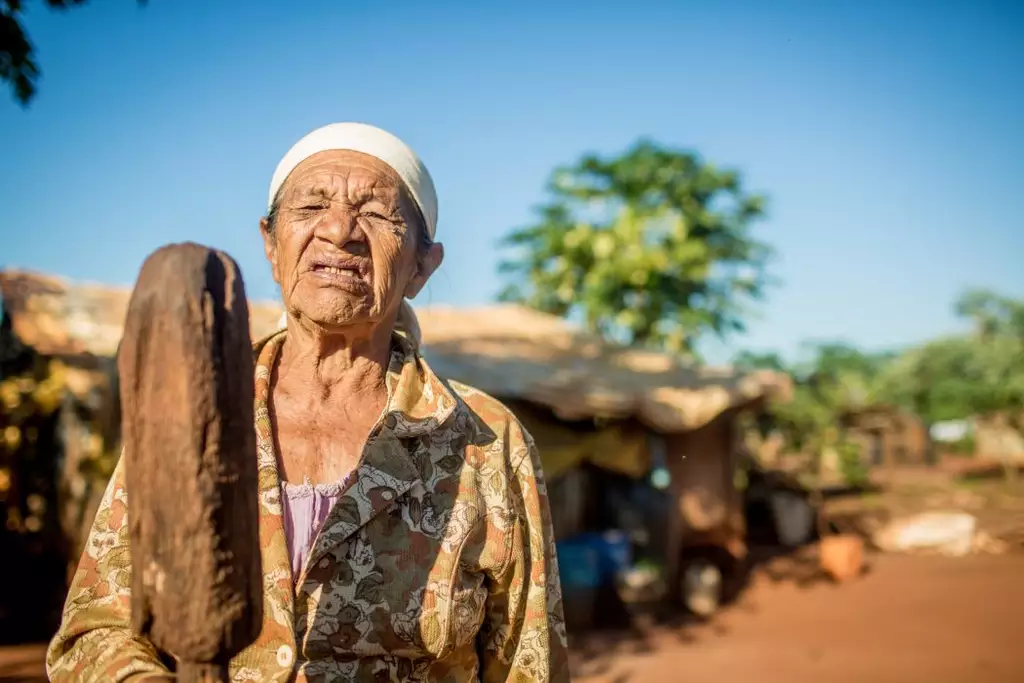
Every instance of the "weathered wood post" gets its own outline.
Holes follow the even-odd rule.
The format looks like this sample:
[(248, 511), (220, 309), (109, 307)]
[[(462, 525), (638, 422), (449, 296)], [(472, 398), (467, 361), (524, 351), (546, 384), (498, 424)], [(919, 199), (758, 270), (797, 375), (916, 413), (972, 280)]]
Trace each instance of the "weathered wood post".
[(238, 267), (228, 255), (194, 244), (177, 244), (157, 249), (144, 263), (131, 298), (118, 360), (120, 384), (132, 571), (132, 622), (135, 631), (178, 660), (177, 677), (183, 681), (227, 681), (227, 662), (257, 638), (262, 620), (262, 572), (259, 552), (257, 470), (253, 412), (253, 363), (245, 289)]

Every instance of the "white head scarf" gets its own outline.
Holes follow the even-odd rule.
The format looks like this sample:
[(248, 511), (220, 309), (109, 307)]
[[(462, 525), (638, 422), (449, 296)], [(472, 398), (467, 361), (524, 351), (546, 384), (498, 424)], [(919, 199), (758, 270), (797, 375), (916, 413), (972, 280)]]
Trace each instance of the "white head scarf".
[(421, 212), (431, 239), (435, 237), (438, 212), (437, 196), (433, 181), (426, 167), (413, 150), (394, 135), (376, 127), (359, 123), (335, 123), (317, 129), (306, 135), (290, 149), (279, 163), (273, 175), (269, 188), (268, 209), (272, 206), (279, 190), (290, 173), (304, 160), (320, 152), (330, 150), (347, 150), (364, 153), (377, 158), (393, 169), (406, 186)]
[[(279, 163), (272, 177), (269, 190), (268, 211), (272, 208), (276, 196), (287, 177), (302, 161), (322, 151), (333, 150), (348, 150), (364, 153), (379, 159), (393, 169), (406, 186), (422, 215), (431, 239), (435, 238), (438, 210), (437, 195), (431, 176), (423, 163), (411, 148), (394, 135), (370, 125), (358, 123), (335, 123), (317, 129), (306, 135), (289, 150)], [(397, 330), (404, 333), (418, 347), (420, 342), (420, 328), (415, 314), (408, 302), (403, 299), (396, 324)], [(280, 322), (280, 328), (285, 328), (287, 324), (287, 314), (283, 313)]]

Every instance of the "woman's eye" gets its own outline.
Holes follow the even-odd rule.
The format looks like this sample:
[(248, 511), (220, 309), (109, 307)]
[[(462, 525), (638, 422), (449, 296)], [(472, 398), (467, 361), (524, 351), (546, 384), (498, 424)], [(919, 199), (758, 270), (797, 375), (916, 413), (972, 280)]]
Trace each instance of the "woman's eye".
[(323, 210), (325, 207), (322, 205), (308, 205), (300, 207), (300, 211), (316, 211)]
[(388, 220), (387, 218), (380, 214), (372, 211), (362, 211), (362, 216), (377, 220)]

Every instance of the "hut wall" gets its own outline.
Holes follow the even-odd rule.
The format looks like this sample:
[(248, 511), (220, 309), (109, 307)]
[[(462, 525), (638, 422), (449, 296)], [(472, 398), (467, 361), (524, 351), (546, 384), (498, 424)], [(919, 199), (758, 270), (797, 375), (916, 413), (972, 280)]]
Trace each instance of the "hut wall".
[(735, 484), (735, 474), (739, 457), (735, 413), (728, 411), (700, 429), (666, 437), (667, 464), (672, 480), (672, 490), (676, 498), (676, 513), (669, 520), (669, 558), (677, 558), (686, 544), (697, 542), (713, 543), (729, 549), (734, 555), (742, 555), (745, 550), (742, 541), (745, 530), (742, 497)]
[(847, 437), (861, 447), (862, 459), (863, 464), (868, 467), (883, 466), (887, 467), (914, 464), (923, 464), (928, 461), (931, 445), (927, 429), (922, 420), (910, 414), (898, 411), (863, 412), (853, 418), (852, 424), (847, 433)]

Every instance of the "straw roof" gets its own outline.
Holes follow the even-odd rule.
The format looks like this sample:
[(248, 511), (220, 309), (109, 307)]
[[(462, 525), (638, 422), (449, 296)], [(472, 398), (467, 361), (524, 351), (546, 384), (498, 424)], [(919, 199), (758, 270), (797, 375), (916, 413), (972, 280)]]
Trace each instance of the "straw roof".
[[(14, 333), (19, 340), (44, 355), (65, 356), (88, 355), (106, 357), (115, 355), (121, 335), (131, 293), (131, 289), (92, 284), (72, 283), (62, 278), (17, 270), (2, 270), (0, 274), (0, 294), (3, 300), (3, 307), (10, 318)], [(254, 339), (266, 335), (275, 329), (282, 310), (279, 304), (250, 302), (250, 321)]]
[[(561, 419), (635, 418), (657, 431), (676, 432), (699, 428), (726, 410), (766, 397), (787, 397), (789, 389), (788, 378), (773, 372), (739, 374), (731, 370), (686, 366), (671, 354), (612, 346), (579, 330), (566, 321), (516, 305), (497, 305), (475, 308), (432, 307), (417, 310), (424, 346), (424, 356), (439, 375), (474, 386), (499, 398), (524, 400), (549, 408)], [(128, 288), (72, 283), (61, 278), (16, 270), (0, 271), (0, 293), (17, 339), (45, 355), (110, 357), (116, 353), (130, 295)], [(262, 337), (276, 330), (283, 309), (279, 303), (250, 302), (250, 316), (253, 339)]]
[(562, 419), (613, 418), (636, 418), (653, 429), (668, 433), (700, 428), (725, 411), (764, 398), (786, 399), (791, 388), (787, 377), (778, 373), (764, 372), (740, 374), (731, 369), (699, 367), (686, 364), (668, 353), (612, 346), (558, 318), (516, 305), (500, 305), (475, 308), (433, 307), (417, 311), (423, 336), (424, 356), (438, 374), (466, 383), (498, 397), (520, 399), (546, 406)]

